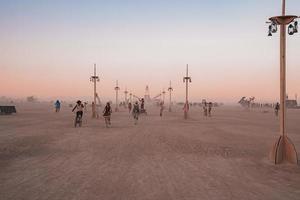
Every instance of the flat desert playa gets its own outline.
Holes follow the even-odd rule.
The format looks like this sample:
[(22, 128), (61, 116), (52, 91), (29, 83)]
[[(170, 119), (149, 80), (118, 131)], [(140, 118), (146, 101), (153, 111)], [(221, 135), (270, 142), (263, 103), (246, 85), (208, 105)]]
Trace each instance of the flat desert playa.
[[(181, 107), (176, 107), (172, 113), (165, 111), (163, 117), (159, 118), (159, 108), (146, 105), (148, 116), (142, 115), (136, 127), (132, 118), (125, 109), (112, 115), (112, 128), (106, 128), (102, 117), (98, 119), (91, 119), (91, 112), (85, 113), (82, 128), (74, 128), (73, 123), (74, 114), (69, 107), (63, 106), (60, 113), (54, 113), (52, 104), (37, 103), (35, 104), (21, 104), (17, 105), (18, 114), (9, 116), (0, 116), (0, 200), (41, 200), (45, 199), (54, 200), (94, 200), (166, 200), (245, 199), (279, 200), (288, 199), (300, 200), (300, 167), (290, 164), (274, 165), (268, 158), (268, 154), (273, 143), (279, 134), (279, 126), (278, 119), (271, 109), (264, 112), (260, 109), (246, 111), (239, 107), (230, 107), (226, 106), (213, 109), (213, 117), (205, 118), (200, 107), (191, 107), (189, 120), (184, 120)], [(288, 110), (287, 117), (287, 129), (288, 135), (294, 143), (298, 152), (300, 152), (300, 110)]]

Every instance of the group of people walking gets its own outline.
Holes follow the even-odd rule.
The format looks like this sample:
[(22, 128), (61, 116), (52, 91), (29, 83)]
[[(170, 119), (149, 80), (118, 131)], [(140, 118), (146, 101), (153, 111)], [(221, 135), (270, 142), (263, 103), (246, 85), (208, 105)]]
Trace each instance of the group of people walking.
[[(140, 108), (138, 101), (136, 101), (132, 107), (132, 104), (130, 103), (128, 104), (129, 112), (130, 113), (132, 114), (134, 120), (134, 124), (136, 125), (138, 121), (139, 117), (140, 112), (141, 114), (141, 110), (142, 110), (145, 110), (144, 106), (144, 102), (142, 102), (141, 107), (141, 109)], [(76, 111), (75, 123), (75, 127), (77, 121), (82, 119), (83, 115), (83, 111), (85, 107), (86, 109), (86, 105), (84, 106), (82, 102), (79, 99), (76, 103), (76, 104), (72, 110), (72, 112)], [(112, 112), (111, 103), (109, 102), (107, 102), (105, 108), (104, 106), (103, 115), (105, 122), (106, 127), (109, 127), (111, 124), (111, 116)], [(56, 104), (55, 105), (56, 107)]]
[(204, 102), (203, 103), (203, 112), (205, 117), (211, 117), (211, 113), (213, 105), (212, 102), (207, 103), (206, 101)]
[[(147, 113), (145, 109), (145, 103), (144, 99), (139, 99), (139, 100), (132, 104), (130, 101), (128, 104), (128, 110), (131, 114), (134, 120), (134, 121), (135, 126), (138, 122), (140, 113), (141, 114), (142, 113), (148, 114)], [(72, 110), (73, 113), (75, 111), (76, 115), (75, 120), (75, 126), (76, 128), (76, 123), (81, 123), (83, 115), (83, 111), (87, 111), (87, 103), (83, 104), (80, 100), (78, 100)], [(110, 102), (107, 102), (105, 108), (104, 106), (103, 115), (105, 122), (106, 127), (109, 127), (111, 124), (112, 107)], [(211, 113), (213, 105), (212, 102), (206, 103), (208, 102), (204, 102), (202, 103), (203, 107), (203, 112), (205, 117), (211, 117)], [(159, 113), (160, 117), (162, 117), (164, 109), (164, 103), (162, 100), (159, 104), (160, 109)], [(55, 106), (55, 112), (59, 112), (60, 110), (61, 104), (58, 99), (54, 104)], [(139, 102), (140, 100), (140, 105), (139, 106)]]

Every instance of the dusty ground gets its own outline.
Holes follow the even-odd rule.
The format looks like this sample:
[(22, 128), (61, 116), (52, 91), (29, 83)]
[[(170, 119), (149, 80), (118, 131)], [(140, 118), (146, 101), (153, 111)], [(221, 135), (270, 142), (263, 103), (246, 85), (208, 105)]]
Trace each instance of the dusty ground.
[[(161, 200), (175, 199), (182, 200), (217, 199), (261, 199), (265, 200), (300, 199), (300, 167), (287, 164), (274, 166), (268, 159), (268, 153), (274, 140), (278, 135), (278, 120), (271, 111), (267, 113), (263, 113), (259, 110), (248, 112), (240, 108), (224, 107), (215, 109), (212, 118), (203, 118), (200, 107), (192, 108), (189, 120), (183, 121), (180, 108), (171, 113), (165, 112), (162, 119), (158, 116), (159, 108), (149, 108), (149, 115), (141, 117), (138, 125), (134, 126), (132, 119), (125, 110), (119, 113), (113, 113), (111, 129), (105, 128), (104, 119), (93, 120), (87, 115), (82, 128), (73, 128), (73, 115), (68, 107), (64, 107), (60, 113), (54, 113), (51, 105), (43, 104), (27, 105), (23, 104), (17, 106), (18, 114), (9, 116), (0, 116), (0, 200), (16, 200), (20, 199), (37, 200), (47, 199), (52, 200), (72, 199), (101, 200), (142, 200), (146, 199)], [(300, 154), (300, 110), (288, 110), (288, 133)]]

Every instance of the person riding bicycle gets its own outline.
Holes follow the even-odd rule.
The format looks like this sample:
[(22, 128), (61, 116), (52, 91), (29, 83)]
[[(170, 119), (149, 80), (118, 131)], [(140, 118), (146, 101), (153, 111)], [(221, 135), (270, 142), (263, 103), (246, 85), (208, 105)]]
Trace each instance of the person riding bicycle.
[(77, 103), (73, 109), (72, 111), (73, 113), (75, 109), (76, 111), (76, 118), (80, 117), (81, 119), (83, 115), (83, 109), (84, 107), (81, 101), (79, 100), (78, 99)]

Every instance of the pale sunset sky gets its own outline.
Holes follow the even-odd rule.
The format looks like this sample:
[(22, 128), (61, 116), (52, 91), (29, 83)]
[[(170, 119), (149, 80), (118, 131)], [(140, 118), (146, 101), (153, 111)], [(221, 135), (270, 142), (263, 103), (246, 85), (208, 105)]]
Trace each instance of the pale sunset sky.
[[(206, 99), (213, 101), (236, 102), (243, 96), (254, 96), (260, 101), (277, 101), (279, 97), (279, 32), (272, 37), (267, 36), (268, 25), (265, 23), (269, 17), (281, 14), (281, 0), (139, 0), (0, 0), (0, 95), (20, 98), (33, 95), (41, 99), (70, 99), (85, 98), (92, 99), (93, 87), (89, 79), (93, 72), (93, 64), (97, 63), (99, 79), (98, 91), (102, 99), (114, 99), (115, 80), (119, 80), (122, 98), (125, 87), (137, 95), (144, 96), (145, 86), (149, 85), (151, 97), (157, 95), (163, 88), (167, 89), (171, 80), (174, 90), (174, 99), (180, 101), (184, 99), (185, 85), (182, 80), (185, 73), (185, 65), (189, 64), (192, 81), (190, 88), (190, 101), (199, 101)], [(300, 33), (287, 37), (287, 92), (291, 98), (300, 93)], [(300, 15), (300, 0), (287, 0), (287, 14)]]

